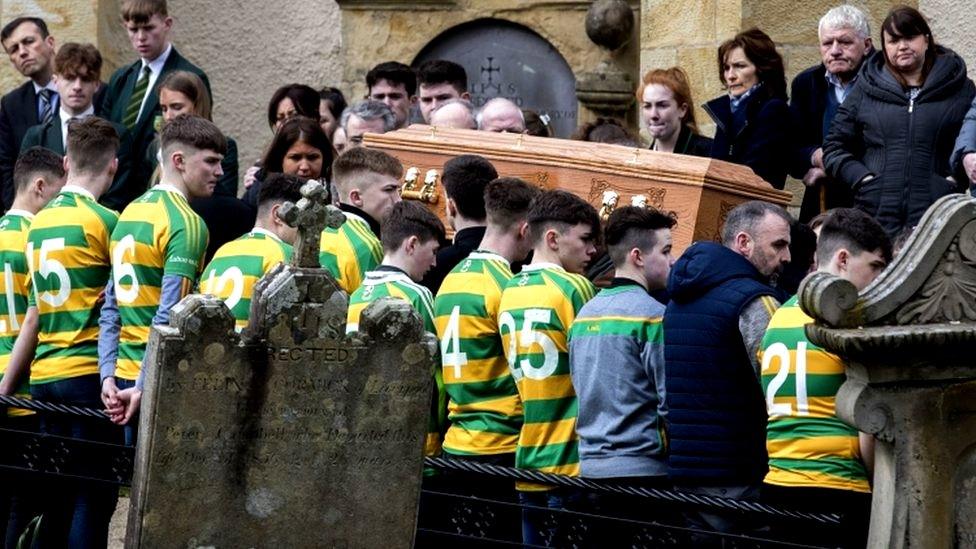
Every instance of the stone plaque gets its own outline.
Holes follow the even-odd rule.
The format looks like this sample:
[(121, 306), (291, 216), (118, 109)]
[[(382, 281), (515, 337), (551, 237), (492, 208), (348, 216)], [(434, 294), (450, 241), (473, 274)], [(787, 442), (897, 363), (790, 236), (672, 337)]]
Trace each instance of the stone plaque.
[(523, 108), (549, 115), (554, 137), (569, 137), (576, 128), (578, 103), (575, 93), (575, 76), (563, 56), (546, 40), (526, 27), (505, 21), (492, 19), (483, 19), (453, 27), (432, 40), (413, 61), (414, 68), (427, 60), (444, 59), (458, 63), (466, 69), (470, 94), (476, 108), (495, 96), (508, 98)]
[[(364, 311), (359, 334), (344, 336), (347, 297), (323, 269), (282, 264), (262, 279), (255, 291), (251, 325), (240, 336), (234, 333), (232, 316), (222, 301), (209, 296), (189, 296), (173, 309), (170, 327), (154, 327), (147, 353), (152, 365), (147, 372), (126, 547), (412, 547), (415, 527), (435, 348), (434, 338), (424, 333), (419, 316), (407, 303), (394, 300), (378, 301)], [(326, 221), (326, 215), (305, 215), (309, 201), (303, 200), (291, 217), (314, 222), (304, 228), (292, 261), (303, 262), (302, 246), (317, 247), (317, 239), (308, 237)]]

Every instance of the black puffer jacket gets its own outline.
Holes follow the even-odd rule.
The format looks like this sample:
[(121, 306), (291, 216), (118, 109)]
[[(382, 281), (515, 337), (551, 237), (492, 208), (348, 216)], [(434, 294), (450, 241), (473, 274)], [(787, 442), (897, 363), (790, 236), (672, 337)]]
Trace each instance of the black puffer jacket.
[[(856, 207), (875, 217), (892, 237), (907, 227), (914, 226), (932, 203), (944, 195), (964, 190), (965, 183), (947, 180), (952, 173), (949, 161), (964, 116), (976, 92), (976, 87), (967, 77), (965, 62), (951, 50), (939, 46), (936, 60), (924, 84), (913, 101), (886, 67), (882, 52), (878, 52), (868, 60), (852, 92), (840, 107), (824, 143), (824, 162), (828, 173), (837, 181), (851, 187)], [(862, 181), (869, 174), (873, 179)]]

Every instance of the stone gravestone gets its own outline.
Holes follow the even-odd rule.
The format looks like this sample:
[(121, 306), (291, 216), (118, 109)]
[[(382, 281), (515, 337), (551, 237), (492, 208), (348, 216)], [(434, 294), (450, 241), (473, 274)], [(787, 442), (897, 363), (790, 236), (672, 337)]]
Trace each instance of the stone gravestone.
[(317, 182), (308, 184), (298, 205), (286, 210), (283, 217), (301, 227), (292, 265), (277, 267), (256, 286), (250, 325), (240, 336), (234, 333), (232, 316), (222, 301), (210, 296), (190, 295), (173, 309), (169, 327), (154, 327), (147, 353), (149, 357), (126, 542), (126, 547), (336, 547), (343, 548), (410, 547), (413, 542), (422, 471), (422, 455), (430, 397), (434, 338), (425, 334), (418, 315), (407, 303), (392, 300), (377, 302), (364, 311), (358, 336), (344, 337), (347, 297), (318, 265), (318, 235), (326, 223), (335, 224), (338, 211), (326, 206), (328, 196)]
[(929, 209), (893, 264), (859, 295), (851, 283), (826, 273), (817, 273), (804, 280), (799, 291), (802, 308), (817, 321), (806, 326), (807, 337), (814, 343), (846, 359), (847, 379), (836, 396), (837, 416), (877, 439), (869, 548), (931, 548), (976, 547), (976, 299), (976, 199), (956, 194), (940, 199)]
[(422, 50), (412, 65), (416, 67), (428, 60), (445, 59), (462, 65), (466, 70), (472, 103), (479, 108), (492, 97), (504, 97), (513, 101), (522, 108), (535, 110), (541, 114), (548, 114), (555, 137), (568, 138), (576, 129), (578, 104), (575, 92), (576, 80), (571, 68), (559, 51), (543, 38), (526, 27), (505, 21), (488, 19), (459, 25), (438, 36)]

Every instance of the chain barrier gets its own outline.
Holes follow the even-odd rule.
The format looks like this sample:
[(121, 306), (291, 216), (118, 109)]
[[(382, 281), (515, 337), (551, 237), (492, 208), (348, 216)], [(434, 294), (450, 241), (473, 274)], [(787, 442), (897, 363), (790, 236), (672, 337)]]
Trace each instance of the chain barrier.
[[(808, 520), (822, 524), (839, 525), (841, 521), (840, 515), (827, 513), (813, 513), (780, 508), (760, 503), (672, 490), (630, 486), (623, 484), (600, 482), (577, 477), (572, 477), (464, 460), (435, 457), (424, 457), (424, 465), (436, 469), (463, 472), (538, 483), (650, 498), (660, 501), (685, 504), (727, 511), (739, 511), (766, 515), (787, 519)], [(12, 396), (0, 395), (0, 405), (26, 409), (44, 413), (56, 413), (109, 420), (107, 414), (102, 410), (40, 401)]]

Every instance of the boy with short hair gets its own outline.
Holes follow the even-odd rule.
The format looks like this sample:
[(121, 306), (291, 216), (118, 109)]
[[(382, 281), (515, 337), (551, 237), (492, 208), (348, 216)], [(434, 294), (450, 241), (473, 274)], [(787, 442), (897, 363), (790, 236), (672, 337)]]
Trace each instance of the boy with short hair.
[(359, 287), (366, 273), (374, 269), (382, 260), (383, 250), (380, 240), (380, 225), (389, 215), (395, 204), (401, 201), (399, 191), (403, 168), (397, 159), (379, 150), (362, 148), (352, 148), (340, 155), (333, 164), (333, 182), (337, 190), (340, 210), (344, 213), (346, 220), (339, 228), (327, 228), (322, 232), (320, 248), (320, 262), (335, 278), (339, 287), (350, 295)]
[(255, 284), (277, 264), (289, 261), (292, 253), (292, 247), (297, 237), (297, 230), (286, 223), (277, 215), (281, 207), (287, 202), (297, 203), (301, 198), (301, 188), (305, 180), (296, 176), (276, 173), (267, 177), (259, 192), (257, 213), (254, 228), (246, 234), (220, 247), (209, 264), (204, 270), (201, 279), (201, 292), (217, 296), (223, 300), (235, 318), (235, 328), (239, 333), (248, 324), (251, 300)]
[[(600, 230), (599, 218), (595, 209), (579, 197), (564, 191), (545, 191), (533, 201), (528, 216), (530, 234), (533, 244), (533, 261), (507, 283), (501, 297), (498, 320), (504, 349), (524, 408), (524, 419), (516, 451), (516, 467), (544, 472), (576, 476), (580, 472), (576, 431), (576, 397), (570, 378), (567, 340), (569, 328), (582, 306), (594, 296), (595, 288), (582, 274), (595, 253)], [(563, 489), (532, 483), (519, 482), (516, 486), (523, 504), (539, 507), (562, 508), (569, 494)], [(523, 543), (530, 545), (544, 545), (545, 514), (530, 510), (523, 510)]]
[[(32, 340), (36, 341), (38, 325), (36, 315), (32, 315), (29, 324), (26, 319), (31, 286), (26, 251), (28, 232), (35, 216), (61, 189), (65, 182), (64, 162), (61, 156), (41, 147), (33, 147), (24, 151), (16, 161), (13, 176), (15, 194), (12, 206), (0, 220), (0, 292), (6, 306), (6, 314), (0, 318), (0, 394), (30, 398), (29, 382), (23, 371), (8, 374), (7, 367), (14, 343), (23, 328)], [(5, 546), (13, 547), (29, 522), (36, 515), (41, 501), (36, 484), (20, 478), (11, 478), (2, 489), (3, 502), (0, 506), (0, 533), (6, 528)], [(5, 417), (0, 416), (0, 424), (6, 428), (23, 431), (38, 431), (39, 417), (32, 411), (11, 407), (6, 410)]]
[[(21, 147), (22, 151), (34, 146), (42, 146), (60, 155), (64, 155), (67, 135), (71, 123), (84, 119), (95, 114), (94, 98), (101, 83), (102, 56), (95, 46), (90, 44), (64, 43), (58, 51), (54, 59), (54, 71), (53, 80), (60, 97), (58, 110), (47, 122), (31, 127), (25, 135)], [(112, 187), (105, 193), (110, 197), (114, 190), (124, 186), (128, 177), (130, 157), (129, 144), (130, 138), (128, 130), (122, 124), (112, 123), (120, 137), (120, 147), (117, 155), (119, 166)]]
[(376, 65), (366, 74), (367, 94), (367, 99), (383, 102), (392, 110), (396, 118), (395, 130), (405, 127), (409, 122), (412, 107), (416, 104), (417, 100), (416, 94), (417, 80), (416, 72), (409, 66), (395, 61), (388, 61)]
[[(418, 283), (426, 271), (435, 264), (437, 248), (444, 235), (444, 226), (430, 210), (418, 202), (404, 201), (396, 204), (383, 225), (382, 245), (384, 252), (382, 263), (374, 270), (367, 272), (361, 286), (352, 293), (349, 302), (346, 333), (357, 332), (362, 311), (372, 302), (383, 297), (393, 297), (405, 300), (417, 310), (427, 332), (435, 333), (432, 297), (430, 291)], [(446, 419), (446, 404), (440, 370), (434, 369), (436, 387), (425, 447), (425, 455), (435, 455), (440, 452), (441, 437)]]
[(470, 94), (467, 89), (467, 75), (465, 69), (459, 64), (445, 60), (430, 60), (420, 65), (417, 72), (420, 108), (424, 122), (429, 124), (432, 111), (449, 100), (456, 99), (470, 100)]
[[(212, 122), (198, 117), (182, 115), (167, 123), (161, 131), (162, 171), (161, 182), (131, 203), (122, 213), (111, 238), (112, 278), (105, 290), (105, 301), (101, 313), (98, 352), (102, 386), (102, 399), (112, 420), (120, 424), (127, 424), (138, 409), (144, 374), (142, 366), (151, 325), (168, 324), (171, 308), (193, 289), (201, 272), (208, 239), (208, 230), (202, 219), (189, 206), (190, 199), (210, 197), (222, 173), (221, 162), (227, 146), (226, 138)], [(127, 433), (128, 442), (134, 443), (134, 431), (130, 428)]]
[(104, 203), (120, 211), (146, 190), (154, 167), (147, 158), (146, 152), (162, 122), (157, 85), (165, 74), (177, 70), (189, 71), (198, 75), (210, 93), (210, 82), (203, 70), (184, 58), (169, 42), (174, 19), (168, 16), (167, 0), (122, 0), (121, 19), (133, 48), (139, 56), (139, 60), (116, 71), (111, 78), (98, 114), (123, 125), (130, 131), (132, 141), (130, 149), (132, 159), (128, 184), (113, 191), (103, 199)]
[(539, 189), (515, 178), (497, 178), (485, 187), (484, 200), (488, 224), (478, 248), (459, 263), (446, 277), (434, 301), (435, 322), (440, 340), (444, 385), (449, 398), (449, 427), (444, 440), (444, 451), (451, 457), (484, 461), (497, 465), (514, 466), (516, 446), (522, 423), (522, 405), (504, 353), (497, 318), (503, 288), (513, 276), (510, 264), (524, 260), (531, 250), (527, 217), (530, 203), (540, 193)]
[[(767, 440), (769, 470), (764, 480), (763, 498), (774, 503), (787, 503), (818, 511), (829, 509), (842, 513), (846, 547), (865, 547), (871, 503), (870, 472), (873, 464), (873, 437), (859, 432), (836, 417), (835, 402), (837, 392), (846, 379), (844, 361), (809, 342), (803, 326), (813, 321), (803, 312), (795, 295), (773, 314), (761, 345), (761, 381), (768, 409)], [(884, 230), (873, 218), (856, 209), (838, 208), (829, 213), (821, 226), (815, 259), (818, 271), (830, 273), (849, 281), (862, 292), (892, 259), (892, 245)]]
[[(118, 134), (110, 123), (94, 116), (77, 123), (69, 134), (65, 165), (68, 179), (59, 194), (35, 216), (28, 234), (26, 246), (32, 289), (25, 321), (10, 357), (8, 374), (15, 376), (29, 368), (32, 399), (90, 408), (99, 406), (97, 311), (102, 293), (110, 274), (109, 238), (119, 216), (96, 201), (110, 186), (117, 168)], [(118, 489), (102, 486), (65, 484), (57, 486), (57, 495), (43, 501), (43, 516), (37, 544), (43, 547), (105, 546), (109, 522), (115, 509)], [(118, 443), (118, 431), (103, 420), (76, 416), (46, 415), (41, 418), (41, 431), (52, 435), (77, 437), (92, 441)], [(38, 330), (28, 334), (27, 326), (36, 321)]]
[[(652, 209), (629, 206), (616, 209), (610, 216), (605, 231), (605, 243), (616, 272), (611, 284), (582, 307), (570, 329), (569, 342), (570, 369), (578, 400), (577, 433), (579, 437), (580, 477), (619, 481), (633, 486), (662, 487), (666, 482), (667, 466), (664, 430), (665, 391), (664, 346), (662, 323), (665, 306), (651, 297), (650, 292), (664, 289), (673, 262), (671, 228), (676, 224), (675, 219)], [(591, 498), (600, 512), (622, 517), (647, 518), (647, 503), (616, 494), (592, 494)], [(612, 529), (605, 534), (610, 545), (626, 545), (626, 540), (616, 539)]]

